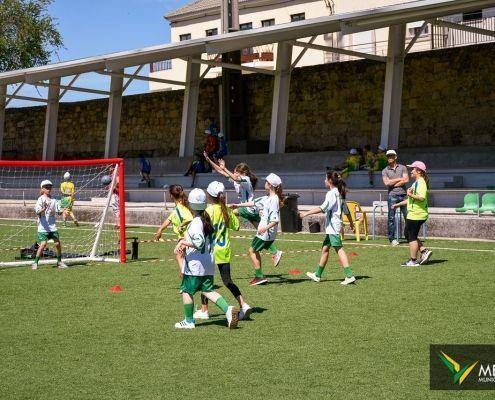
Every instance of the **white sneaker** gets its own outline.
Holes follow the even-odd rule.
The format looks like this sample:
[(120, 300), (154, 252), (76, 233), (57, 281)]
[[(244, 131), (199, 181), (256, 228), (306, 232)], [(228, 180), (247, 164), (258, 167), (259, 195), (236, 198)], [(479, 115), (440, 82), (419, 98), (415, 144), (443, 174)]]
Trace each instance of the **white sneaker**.
[(38, 264), (36, 263), (32, 263), (31, 268), (33, 270), (37, 270), (38, 268)]
[(346, 285), (354, 283), (356, 280), (357, 279), (353, 276), (351, 277), (346, 277), (341, 283), (342, 285)]
[(417, 260), (415, 261), (414, 261), (410, 259), (409, 260), (401, 264), (402, 267), (416, 267), (420, 265)]
[(230, 329), (234, 329), (237, 327), (239, 318), (238, 319), (239, 310), (238, 308), (231, 306), (229, 306), (227, 312), (226, 311), (227, 324), (229, 328)]
[(200, 309), (199, 309), (195, 311), (193, 315), (194, 319), (208, 320), (209, 318), (209, 313), (208, 311), (204, 311), (204, 312)]
[(241, 320), (248, 319), (250, 316), (253, 310), (252, 309), (247, 303), (244, 303), (240, 311), (239, 312), (239, 317), (238, 315), (239, 320)]
[(178, 329), (194, 329), (195, 327), (195, 323), (193, 322), (187, 322), (185, 319), (175, 324), (175, 328)]
[(57, 263), (57, 267), (60, 269), (64, 269), (69, 267), (62, 261), (61, 261)]
[(316, 282), (320, 282), (321, 280), (321, 278), (317, 276), (316, 275), (315, 273), (311, 272), (307, 272), (306, 275), (311, 279)]
[(421, 253), (421, 257), (419, 263), (421, 265), (422, 265), (428, 262), (428, 261), (432, 254), (432, 251), (428, 249), (426, 249)]
[(394, 246), (398, 246), (400, 244), (398, 240), (394, 239), (393, 241), (392, 239), (391, 245)]
[(281, 260), (281, 259), (283, 252), (279, 250), (278, 250), (275, 255), (272, 256), (273, 265), (276, 267), (278, 266)]

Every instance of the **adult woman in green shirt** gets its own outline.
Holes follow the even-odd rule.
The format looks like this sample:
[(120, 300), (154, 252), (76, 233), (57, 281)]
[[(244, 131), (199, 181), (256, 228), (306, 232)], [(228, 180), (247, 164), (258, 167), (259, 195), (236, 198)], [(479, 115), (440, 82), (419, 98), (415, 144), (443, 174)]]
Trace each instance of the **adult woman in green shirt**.
[[(421, 228), (428, 218), (428, 203), (429, 179), (426, 170), (426, 165), (420, 161), (416, 161), (406, 167), (412, 168), (411, 172), (411, 176), (414, 180), (413, 184), (407, 191), (408, 198), (401, 202), (397, 203), (392, 206), (394, 209), (407, 204), (406, 233), (406, 238), (409, 243), (410, 255), (410, 259), (400, 265), (405, 267), (414, 266), (418, 266), (427, 262), (431, 256), (432, 251), (424, 247), (423, 243), (419, 240), (418, 235)], [(419, 252), (419, 261), (417, 256)]]

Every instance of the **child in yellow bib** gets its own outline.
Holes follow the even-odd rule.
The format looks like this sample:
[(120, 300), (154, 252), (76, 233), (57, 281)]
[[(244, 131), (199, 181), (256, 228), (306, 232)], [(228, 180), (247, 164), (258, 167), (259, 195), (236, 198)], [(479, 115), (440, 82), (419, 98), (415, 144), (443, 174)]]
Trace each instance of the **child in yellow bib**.
[[(170, 185), (169, 192), (170, 196), (176, 204), (174, 209), (160, 227), (155, 235), (156, 240), (160, 240), (163, 232), (172, 223), (173, 232), (177, 235), (178, 240), (183, 238), (188, 224), (192, 221), (193, 217), (188, 205), (188, 199), (181, 185)], [(179, 275), (182, 276), (182, 268), (184, 259), (182, 254), (176, 254), (176, 259), (179, 266)]]
[(80, 226), (73, 212), (74, 198), (75, 191), (75, 187), (74, 183), (70, 181), (71, 176), (68, 171), (63, 175), (64, 180), (60, 186), (61, 195), (62, 195), (60, 204), (61, 204), (63, 223), (64, 227), (66, 224), (67, 216), (70, 216), (76, 226)]

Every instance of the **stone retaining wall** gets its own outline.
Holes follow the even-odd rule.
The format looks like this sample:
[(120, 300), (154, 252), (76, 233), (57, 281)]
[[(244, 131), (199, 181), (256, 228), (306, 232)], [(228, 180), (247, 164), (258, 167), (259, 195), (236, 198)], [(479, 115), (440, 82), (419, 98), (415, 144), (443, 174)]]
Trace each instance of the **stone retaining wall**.
[[(400, 133), (400, 147), (495, 145), (495, 120), (492, 116), (495, 108), (495, 43), (411, 54), (406, 57)], [(385, 64), (368, 60), (362, 60), (298, 68), (294, 70), (291, 83), (287, 146), (289, 152), (339, 150), (368, 143), (376, 145), (379, 141), (381, 127)], [(183, 91), (168, 91), (148, 94), (125, 96), (123, 102), (119, 154), (126, 157), (137, 157), (141, 152), (150, 157), (175, 156), (178, 151), (182, 109)], [(101, 157), (103, 152), (108, 99), (72, 103), (62, 103), (60, 107), (57, 142), (57, 159)], [(3, 159), (39, 159), (42, 153), (45, 107), (7, 109)], [(269, 138), (273, 85), (273, 76), (252, 74), (244, 76), (245, 118), (249, 142), (266, 144)], [(197, 146), (202, 147), (206, 117), (217, 116), (219, 79), (202, 81), (198, 111)]]

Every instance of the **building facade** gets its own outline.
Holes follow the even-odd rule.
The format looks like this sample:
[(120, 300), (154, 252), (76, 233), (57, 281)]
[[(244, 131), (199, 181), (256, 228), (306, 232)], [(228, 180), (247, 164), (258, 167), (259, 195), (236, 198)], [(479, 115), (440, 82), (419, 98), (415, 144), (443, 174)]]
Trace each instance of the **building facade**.
[[(300, 20), (381, 7), (397, 4), (399, 0), (369, 0), (365, 2), (360, 0), (239, 0), (239, 19), (241, 31), (282, 24), (289, 24)], [(221, 34), (220, 0), (198, 0), (166, 15), (171, 27), (171, 42), (177, 42)], [(458, 31), (446, 28), (428, 25), (422, 31), (423, 20), (407, 25), (407, 41), (411, 40), (420, 29), (421, 31), (417, 41), (411, 51), (419, 51), (470, 44), (493, 40), (486, 36)], [(312, 43), (383, 56), (387, 55), (388, 28), (345, 35), (338, 33), (320, 35)], [(241, 61), (243, 65), (273, 70), (276, 64), (276, 43), (242, 50)], [(179, 59), (161, 61), (150, 66), (150, 76), (173, 81), (185, 81), (186, 62)], [(465, 15), (460, 14), (447, 18), (453, 22), (493, 29), (495, 24), (495, 9), (488, 9)], [(317, 50), (307, 49), (296, 67), (351, 60), (352, 56)], [(183, 86), (150, 81), (150, 91), (183, 89)], [(221, 67), (212, 67), (208, 71), (204, 78), (215, 78), (221, 75)], [(304, 49), (294, 47), (292, 57), (294, 61)], [(218, 55), (203, 55), (203, 58), (214, 59)], [(202, 74), (207, 68), (206, 64), (201, 66)], [(310, 37), (302, 40), (308, 41)]]

